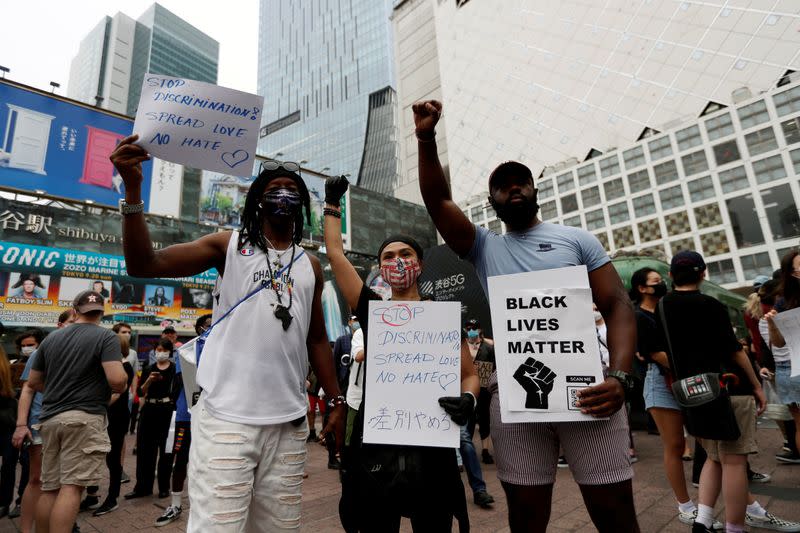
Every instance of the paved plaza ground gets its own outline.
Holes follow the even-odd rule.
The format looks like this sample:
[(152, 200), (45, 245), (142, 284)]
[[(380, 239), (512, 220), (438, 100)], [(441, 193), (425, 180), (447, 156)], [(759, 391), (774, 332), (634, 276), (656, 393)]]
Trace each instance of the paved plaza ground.
[[(635, 436), (640, 461), (635, 465), (634, 491), (639, 521), (643, 532), (686, 532), (691, 529), (677, 520), (674, 499), (664, 476), (661, 461), (661, 446), (659, 437), (636, 431)], [(756, 470), (772, 474), (772, 483), (751, 486), (751, 490), (768, 510), (781, 517), (800, 521), (800, 465), (777, 464), (774, 458), (781, 441), (778, 431), (769, 422), (764, 422), (758, 432), (758, 439), (762, 452), (752, 458), (751, 463)], [(303, 507), (302, 532), (325, 533), (341, 532), (337, 511), (339, 488), (337, 471), (327, 470), (327, 457), (324, 448), (317, 444), (309, 444), (308, 478), (303, 486)], [(186, 531), (186, 516), (166, 527), (156, 528), (152, 525), (170, 499), (159, 500), (154, 497), (121, 502), (119, 510), (96, 519), (88, 513), (80, 513), (79, 522), (83, 532), (124, 533), (173, 533)], [(573, 481), (568, 469), (559, 469), (554, 496), (549, 532), (594, 531), (584, 506), (577, 486)], [(496, 476), (496, 467), (483, 465), (489, 491), (497, 500), (492, 510), (481, 509), (473, 504), (465, 476), (464, 482), (468, 495), (472, 531), (479, 533), (499, 533), (508, 531), (505, 497)], [(18, 532), (18, 520), (3, 518), (0, 522), (0, 533)], [(135, 471), (135, 457), (129, 455), (126, 461), (125, 471), (131, 474)], [(401, 531), (411, 532), (410, 524), (405, 519)], [(132, 483), (122, 486), (123, 494), (133, 488)], [(134, 437), (129, 436), (128, 450), (133, 449)], [(717, 505), (717, 510), (722, 520), (722, 505)], [(686, 463), (687, 477), (692, 463)], [(691, 489), (692, 496), (696, 498), (696, 489)]]

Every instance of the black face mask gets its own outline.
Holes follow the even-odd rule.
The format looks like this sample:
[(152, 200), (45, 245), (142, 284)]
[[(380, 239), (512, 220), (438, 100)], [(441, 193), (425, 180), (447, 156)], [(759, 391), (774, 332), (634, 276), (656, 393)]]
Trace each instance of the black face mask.
[(491, 204), (495, 210), (498, 218), (511, 228), (527, 227), (537, 215), (539, 211), (539, 205), (535, 197), (533, 199), (523, 202), (511, 205), (510, 200), (504, 204), (500, 204), (492, 200)]
[(662, 281), (658, 283), (653, 285), (646, 285), (654, 289), (653, 296), (659, 298), (663, 297), (667, 292), (667, 287), (666, 282)]

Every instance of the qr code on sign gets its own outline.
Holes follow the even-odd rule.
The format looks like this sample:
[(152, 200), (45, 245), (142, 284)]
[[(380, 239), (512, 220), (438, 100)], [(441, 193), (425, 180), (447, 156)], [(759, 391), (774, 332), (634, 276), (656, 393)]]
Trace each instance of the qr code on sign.
[(578, 400), (577, 392), (586, 387), (571, 387), (566, 387), (567, 393), (567, 400), (568, 404), (567, 406), (568, 410), (580, 411), (580, 407), (575, 404)]

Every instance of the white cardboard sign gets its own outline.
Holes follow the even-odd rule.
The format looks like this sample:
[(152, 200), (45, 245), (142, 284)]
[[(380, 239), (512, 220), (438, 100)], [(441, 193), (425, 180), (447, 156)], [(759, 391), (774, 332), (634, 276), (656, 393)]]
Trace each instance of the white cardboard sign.
[(444, 396), (460, 396), (461, 373), (460, 368), (460, 306), (459, 302), (401, 301), (370, 301), (365, 383), (364, 442), (379, 444), (412, 445), (458, 448), (460, 428), (440, 406), (437, 399)]
[(782, 312), (776, 315), (773, 320), (783, 336), (787, 346), (789, 347), (791, 355), (791, 378), (800, 375), (800, 308), (796, 308), (791, 310)]
[(596, 385), (604, 381), (592, 307), (592, 298), (585, 266), (563, 268), (492, 277), (488, 279), (489, 296), (495, 343), (496, 364), (502, 423), (531, 422), (586, 421), (599, 419), (581, 413), (575, 405), (577, 391), (588, 386)]
[(263, 105), (263, 97), (198, 81), (147, 73), (144, 77), (141, 95), (134, 126), (134, 132), (140, 135), (137, 143), (159, 158), (191, 167), (219, 172), (241, 177), (250, 177), (254, 162)]

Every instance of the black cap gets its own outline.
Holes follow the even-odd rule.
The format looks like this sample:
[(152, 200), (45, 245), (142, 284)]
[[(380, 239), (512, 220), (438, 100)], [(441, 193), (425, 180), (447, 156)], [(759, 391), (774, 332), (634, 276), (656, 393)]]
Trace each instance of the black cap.
[(465, 329), (480, 329), (480, 324), (478, 320), (473, 318), (468, 320), (467, 320), (465, 324)]
[(706, 270), (706, 265), (701, 255), (695, 251), (687, 250), (679, 252), (673, 256), (670, 267), (670, 272), (674, 274), (686, 272), (700, 272)]
[(77, 312), (83, 314), (95, 311), (104, 311), (104, 299), (102, 295), (95, 291), (87, 290), (78, 294), (73, 301), (73, 306)]
[(394, 242), (402, 242), (409, 245), (417, 254), (419, 260), (422, 261), (423, 257), (423, 250), (419, 243), (414, 238), (407, 235), (399, 234), (388, 236), (379, 247), (378, 256), (379, 262), (383, 250), (385, 247)]
[(163, 329), (162, 334), (170, 333), (176, 333), (176, 331), (174, 327), (172, 326), (168, 326)]
[(531, 170), (528, 167), (521, 163), (516, 161), (506, 161), (497, 166), (490, 175), (489, 180), (489, 188), (491, 191), (494, 181), (512, 175), (520, 175), (529, 179), (533, 182), (533, 178)]

